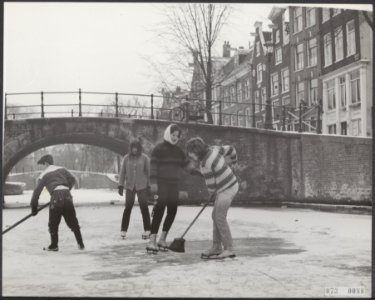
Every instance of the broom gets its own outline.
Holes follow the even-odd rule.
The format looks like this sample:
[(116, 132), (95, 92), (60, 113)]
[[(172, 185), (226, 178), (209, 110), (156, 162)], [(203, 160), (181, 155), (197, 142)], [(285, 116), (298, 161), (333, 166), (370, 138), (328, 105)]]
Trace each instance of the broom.
[(213, 193), (210, 198), (204, 205), (197, 215), (182, 235), (181, 237), (177, 238), (175, 238), (173, 242), (169, 245), (168, 249), (175, 252), (185, 252), (185, 246), (184, 248), (185, 243), (185, 239), (183, 238), (194, 223), (198, 218), (203, 211), (211, 201), (215, 198), (216, 194), (214, 193)]

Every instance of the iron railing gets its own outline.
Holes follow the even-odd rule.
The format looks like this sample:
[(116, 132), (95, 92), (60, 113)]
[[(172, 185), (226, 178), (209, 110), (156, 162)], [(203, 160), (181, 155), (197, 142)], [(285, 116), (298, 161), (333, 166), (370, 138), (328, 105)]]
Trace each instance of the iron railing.
[[(242, 102), (226, 100), (211, 100), (212, 110), (206, 110), (206, 100), (186, 97), (169, 97), (160, 95), (110, 92), (94, 92), (78, 90), (79, 91), (37, 92), (5, 93), (5, 119), (33, 118), (38, 117), (44, 118), (59, 117), (120, 117), (133, 118), (156, 119), (185, 122), (207, 122), (209, 112), (216, 125), (250, 127), (264, 127), (267, 103), (256, 103), (249, 101)], [(298, 108), (291, 105), (271, 104), (272, 117), (271, 117), (274, 128), (279, 130), (306, 131), (321, 133), (320, 117), (321, 113), (320, 105), (307, 106), (302, 102)], [(38, 104), (9, 105), (9, 101), (17, 98), (24, 103), (28, 100), (24, 96), (34, 97), (33, 102)], [(306, 115), (315, 115), (315, 121), (311, 119), (306, 119)], [(53, 99), (57, 96), (64, 99)], [(242, 112), (238, 113), (239, 106)], [(69, 96), (71, 101), (67, 103)]]

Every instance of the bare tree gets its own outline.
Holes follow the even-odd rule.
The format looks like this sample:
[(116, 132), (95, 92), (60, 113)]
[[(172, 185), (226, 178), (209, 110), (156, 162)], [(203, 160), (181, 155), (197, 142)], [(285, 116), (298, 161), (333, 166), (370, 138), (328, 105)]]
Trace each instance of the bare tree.
[[(231, 6), (222, 4), (202, 3), (188, 3), (184, 4), (171, 5), (166, 11), (167, 22), (165, 25), (165, 32), (162, 33), (164, 37), (179, 44), (186, 52), (193, 56), (194, 61), (199, 71), (199, 78), (204, 86), (206, 107), (208, 114), (208, 122), (213, 123), (211, 110), (212, 106), (213, 68), (213, 48), (222, 28), (229, 16), (231, 11)], [(185, 65), (186, 63), (186, 55), (185, 57)]]

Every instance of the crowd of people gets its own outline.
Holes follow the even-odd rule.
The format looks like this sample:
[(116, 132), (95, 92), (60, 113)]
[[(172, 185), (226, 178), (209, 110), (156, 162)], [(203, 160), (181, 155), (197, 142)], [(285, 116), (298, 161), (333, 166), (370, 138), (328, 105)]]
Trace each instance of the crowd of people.
[[(208, 146), (201, 137), (194, 137), (186, 142), (185, 152), (178, 143), (183, 132), (177, 124), (169, 124), (164, 133), (163, 140), (154, 147), (150, 157), (143, 151), (142, 144), (139, 139), (134, 139), (130, 144), (128, 153), (124, 156), (119, 173), (118, 192), (120, 196), (125, 196), (125, 206), (122, 218), (120, 234), (122, 238), (126, 240), (132, 208), (137, 197), (143, 220), (143, 228), (142, 239), (149, 239), (145, 250), (155, 253), (159, 251), (168, 251), (168, 244), (166, 239), (175, 219), (178, 207), (179, 183), (184, 169), (191, 173), (199, 173), (204, 177), (210, 197), (215, 197), (212, 213), (213, 227), (213, 236), (212, 247), (201, 254), (203, 258), (219, 258), (235, 257), (230, 227), (227, 221), (227, 212), (239, 188), (237, 179), (232, 169), (237, 163), (237, 155), (234, 147), (229, 145), (217, 146)], [(68, 226), (74, 233), (79, 249), (85, 249), (70, 190), (72, 189), (75, 183), (75, 178), (66, 168), (54, 165), (52, 155), (45, 155), (37, 162), (46, 168), (40, 175), (37, 186), (32, 194), (31, 207), (33, 216), (38, 213), (38, 200), (41, 192), (45, 186), (51, 195), (51, 201), (49, 207), (49, 221), (48, 225), (52, 243), (44, 250), (53, 251), (58, 251), (58, 227), (63, 216)], [(150, 197), (155, 200), (151, 217), (148, 205), (148, 201)], [(166, 208), (167, 210), (159, 239), (157, 238)]]

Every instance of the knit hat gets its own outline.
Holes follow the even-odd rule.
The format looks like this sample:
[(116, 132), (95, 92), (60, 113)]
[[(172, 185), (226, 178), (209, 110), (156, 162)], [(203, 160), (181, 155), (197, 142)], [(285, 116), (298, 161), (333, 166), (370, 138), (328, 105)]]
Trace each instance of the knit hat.
[(42, 156), (38, 162), (36, 163), (38, 164), (42, 164), (47, 163), (51, 165), (53, 165), (53, 157), (51, 155), (47, 154), (47, 155)]

